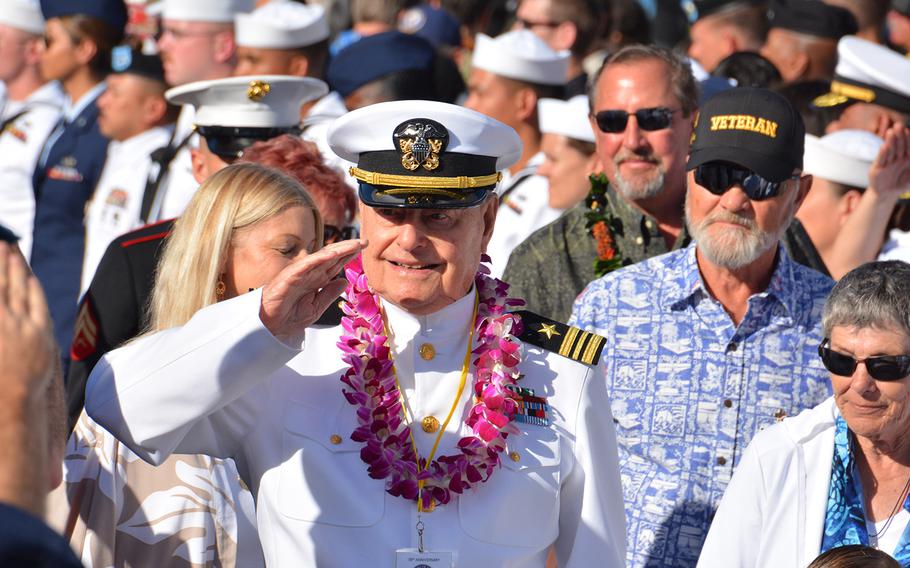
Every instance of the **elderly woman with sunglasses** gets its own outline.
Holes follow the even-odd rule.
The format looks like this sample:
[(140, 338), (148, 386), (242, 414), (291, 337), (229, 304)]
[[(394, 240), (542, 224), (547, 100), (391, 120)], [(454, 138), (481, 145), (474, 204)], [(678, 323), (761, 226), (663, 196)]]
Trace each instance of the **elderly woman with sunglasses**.
[(910, 265), (899, 261), (867, 263), (847, 274), (833, 289), (825, 305), (823, 320), (824, 339), (818, 352), (831, 377), (834, 396), (818, 406), (759, 433), (750, 444), (727, 489), (710, 530), (698, 567), (804, 567), (822, 552), (849, 544), (871, 545), (892, 555), (903, 566), (910, 566), (910, 392)]

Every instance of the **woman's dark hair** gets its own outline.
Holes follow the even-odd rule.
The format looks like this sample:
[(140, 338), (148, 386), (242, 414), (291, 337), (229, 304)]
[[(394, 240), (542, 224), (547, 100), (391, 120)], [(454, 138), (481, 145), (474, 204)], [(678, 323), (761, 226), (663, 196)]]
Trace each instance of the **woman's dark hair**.
[(886, 553), (871, 547), (863, 545), (845, 545), (827, 551), (816, 558), (807, 568), (900, 568), (900, 564)]
[(774, 88), (781, 83), (782, 79), (778, 70), (769, 60), (757, 53), (744, 51), (734, 53), (726, 57), (720, 62), (712, 73), (712, 75), (735, 80), (738, 87)]
[(72, 40), (76, 44), (86, 40), (94, 43), (98, 51), (89, 63), (90, 70), (99, 78), (105, 77), (111, 70), (111, 51), (123, 41), (123, 31), (116, 29), (108, 23), (96, 18), (80, 14), (74, 14), (61, 17), (60, 21)]

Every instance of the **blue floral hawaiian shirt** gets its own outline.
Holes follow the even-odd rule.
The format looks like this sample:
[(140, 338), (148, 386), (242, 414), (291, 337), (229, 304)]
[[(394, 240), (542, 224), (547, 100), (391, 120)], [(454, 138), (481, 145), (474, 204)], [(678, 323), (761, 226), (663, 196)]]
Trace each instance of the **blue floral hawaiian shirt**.
[(575, 303), (571, 324), (608, 337), (603, 356), (618, 441), (627, 523), (628, 566), (694, 566), (719, 501), (746, 446), (758, 430), (820, 403), (830, 395), (829, 378), (817, 355), (822, 307), (834, 281), (791, 260), (782, 246), (767, 291), (750, 296), (743, 320), (738, 326), (706, 289), (697, 266), (694, 244), (616, 271), (590, 284)]

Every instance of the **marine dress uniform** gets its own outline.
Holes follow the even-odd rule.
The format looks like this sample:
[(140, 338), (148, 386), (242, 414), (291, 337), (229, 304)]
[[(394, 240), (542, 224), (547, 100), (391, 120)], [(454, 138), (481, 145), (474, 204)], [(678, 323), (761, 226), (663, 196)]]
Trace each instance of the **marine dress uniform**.
[[(88, 414), (146, 459), (157, 462), (174, 452), (202, 452), (234, 458), (257, 499), (258, 523), (268, 566), (415, 566), (400, 557), (423, 547), (430, 557), (450, 560), (432, 566), (544, 566), (549, 547), (554, 544), (561, 566), (621, 566), (624, 553), (624, 525), (613, 422), (597, 357), (605, 339), (527, 314), (521, 316), (524, 332), (518, 337), (524, 353), (518, 366), (522, 408), (531, 412), (510, 417), (517, 427), (490, 478), (421, 513), (415, 501), (389, 494), (385, 480), (371, 478), (361, 457), (364, 445), (350, 437), (359, 424), (357, 410), (346, 400), (339, 377), (348, 368), (337, 345), (345, 330), (336, 324), (307, 328), (302, 344), (286, 345), (270, 334), (258, 317), (262, 292), (257, 290), (203, 309), (183, 327), (148, 336), (108, 354), (93, 371), (86, 397)], [(520, 156), (520, 144), (513, 130), (489, 118), (461, 107), (425, 101), (404, 101), (367, 106), (338, 120), (329, 139), (340, 156), (356, 163), (362, 202), (373, 207), (451, 208), (475, 205), (487, 198), (501, 170)], [(426, 458), (439, 436), (438, 454), (455, 455), (459, 438), (470, 433), (464, 422), (473, 404), (473, 388), (458, 389), (473, 324), (476, 288), (434, 314), (416, 316), (390, 303), (382, 303), (392, 340), (390, 345), (417, 452)], [(442, 419), (451, 408), (454, 417), (444, 428)]]

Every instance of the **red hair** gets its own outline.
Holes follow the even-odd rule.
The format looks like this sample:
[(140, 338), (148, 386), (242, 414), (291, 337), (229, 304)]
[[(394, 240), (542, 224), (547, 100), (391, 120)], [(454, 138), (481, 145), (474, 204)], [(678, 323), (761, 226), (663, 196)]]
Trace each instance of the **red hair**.
[(265, 141), (256, 142), (244, 151), (241, 162), (250, 162), (277, 169), (298, 180), (312, 196), (323, 218), (344, 218), (346, 224), (351, 222), (355, 215), (356, 199), (351, 188), (347, 186), (340, 172), (326, 165), (321, 154), (315, 144), (292, 135), (284, 135)]

